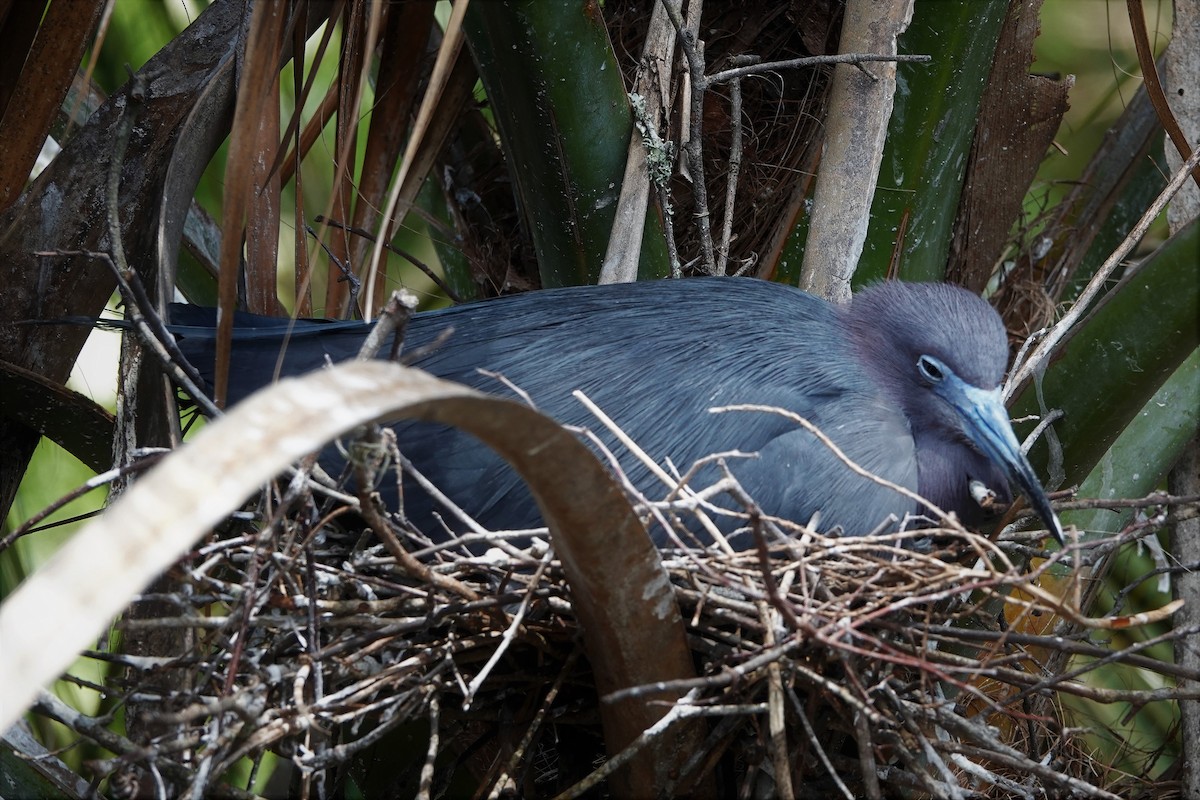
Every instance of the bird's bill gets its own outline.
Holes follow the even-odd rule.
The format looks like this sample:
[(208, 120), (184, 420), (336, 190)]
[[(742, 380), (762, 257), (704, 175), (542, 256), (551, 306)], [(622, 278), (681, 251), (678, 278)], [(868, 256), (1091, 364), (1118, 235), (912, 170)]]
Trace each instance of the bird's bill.
[(1006, 408), (1003, 404), (1000, 389), (984, 390), (965, 383), (955, 376), (949, 376), (943, 385), (943, 395), (956, 409), (964, 421), (967, 434), (986, 456), (1002, 468), (1012, 483), (1016, 485), (1059, 543), (1066, 544), (1061, 524), (1054, 512), (1041, 484), (1021, 449), (1012, 428)]

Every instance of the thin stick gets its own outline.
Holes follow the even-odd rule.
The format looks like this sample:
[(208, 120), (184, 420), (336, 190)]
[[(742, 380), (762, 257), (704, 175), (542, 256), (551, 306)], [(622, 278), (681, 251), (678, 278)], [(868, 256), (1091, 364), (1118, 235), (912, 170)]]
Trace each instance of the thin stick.
[(1006, 405), (1032, 376), (1046, 367), (1057, 348), (1074, 328), (1106, 286), (1111, 275), (1125, 258), (1141, 240), (1154, 222), (1200, 163), (1200, 150), (1196, 150), (1173, 175), (1170, 182), (1146, 211), (1122, 242), (1097, 271), (1071, 308), (1051, 329), (1025, 362), (1013, 370), (1005, 387), (1004, 398)]
[[(785, 722), (782, 665), (776, 660), (768, 664), (768, 728), (770, 737), (777, 796), (786, 800), (790, 800), (795, 796), (791, 778), (792, 766), (789, 760)], [(777, 626), (776, 612), (765, 601), (758, 601), (759, 612), (764, 624), (764, 647), (771, 647), (776, 643), (775, 630)]]
[[(635, 442), (604, 412), (581, 391), (577, 390), (572, 394), (598, 420), (604, 425), (621, 444), (674, 494), (677, 492), (688, 498), (694, 497), (695, 493), (691, 488), (685, 486), (671, 476)], [(698, 518), (715, 541), (729, 554), (735, 552), (716, 527), (706, 515), (698, 514)]]
[(738, 180), (742, 159), (742, 102), (741, 81), (735, 78), (730, 85), (730, 111), (732, 131), (732, 139), (728, 167), (728, 175), (721, 238), (718, 252), (717, 275), (727, 275), (727, 265), (730, 246)]
[(433, 70), (421, 102), (416, 119), (383, 213), (380, 220), (380, 233), (372, 249), (367, 278), (367, 291), (363, 310), (364, 320), (371, 317), (377, 275), (380, 269), (385, 242), (390, 241), (403, 219), (394, 219), (402, 190), (414, 163), (416, 154), (428, 130), (436, 107), (449, 80), (454, 62), (465, 38), (463, 22), (469, 2), (463, 0), (453, 4), (448, 22), (445, 27), (445, 34), (439, 47)]
[(842, 779), (826, 753), (811, 724), (794, 689), (789, 685), (787, 691), (797, 716), (800, 720), (811, 745), (819, 760), (825, 768), (827, 774), (847, 800), (854, 800), (854, 796)]
[(931, 56), (919, 54), (873, 54), (851, 53), (807, 57), (741, 66), (718, 72), (707, 77), (707, 85), (722, 83), (751, 75), (783, 70), (803, 68), (822, 65), (845, 64), (857, 65), (875, 62), (918, 63), (926, 63), (932, 60)]
[[(436, 284), (447, 296), (453, 303), (462, 303), (462, 299), (434, 269), (411, 253), (385, 241), (382, 245), (384, 249), (403, 258), (416, 267)], [(368, 230), (331, 219), (321, 215), (316, 215), (314, 222), (338, 229), (359, 236), (372, 243), (377, 243), (377, 236)]]
[(702, 141), (703, 133), (703, 104), (707, 83), (703, 50), (704, 44), (683, 21), (679, 0), (661, 0), (680, 38), (680, 45), (688, 65), (688, 72), (691, 82), (689, 110), (690, 117), (688, 139), (684, 146), (694, 193), (695, 217), (699, 229), (702, 252), (702, 271), (709, 275), (717, 275), (712, 234), (710, 228), (710, 215), (704, 169)]
[(439, 729), (440, 707), (437, 693), (430, 695), (429, 710), (430, 734), (426, 758), (420, 774), (418, 800), (429, 800), (432, 796), (432, 786), (434, 775), (434, 767), (439, 748)]
[(503, 634), (500, 642), (484, 665), (468, 685), (466, 693), (463, 698), (462, 707), (464, 711), (469, 710), (475, 696), (495, 666), (513, 642), (524, 623), (525, 616), (534, 596), (534, 590), (543, 577), (553, 557), (552, 549), (544, 555), (517, 610)]

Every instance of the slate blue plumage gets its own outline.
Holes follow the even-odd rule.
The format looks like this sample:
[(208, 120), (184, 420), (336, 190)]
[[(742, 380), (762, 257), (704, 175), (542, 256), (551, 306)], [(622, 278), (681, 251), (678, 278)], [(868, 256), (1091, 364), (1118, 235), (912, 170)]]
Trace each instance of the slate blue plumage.
[[(450, 326), (454, 332), (444, 345), (415, 363), (429, 372), (494, 394), (513, 396), (504, 383), (476, 372), (479, 367), (501, 374), (527, 392), (540, 409), (564, 423), (592, 428), (618, 453), (632, 481), (654, 498), (665, 494), (647, 470), (628, 456), (570, 394), (580, 388), (660, 463), (668, 456), (680, 470), (714, 451), (758, 452), (759, 458), (730, 460), (731, 470), (766, 512), (804, 522), (820, 511), (820, 528), (866, 534), (890, 519), (921, 512), (913, 501), (854, 474), (810, 434), (777, 415), (754, 413), (710, 414), (709, 407), (745, 403), (780, 406), (810, 419), (864, 468), (925, 495), (973, 525), (984, 516), (970, 492), (970, 481), (982, 482), (1007, 502), (1012, 478), (1058, 537), (1062, 533), (1031, 470), (1019, 453), (996, 391), (1006, 367), (1007, 344), (1002, 321), (983, 299), (949, 285), (886, 283), (867, 289), (841, 309), (791, 287), (757, 280), (718, 278), (568, 288), (523, 294), (416, 315), (405, 334), (404, 350), (426, 346)], [(524, 528), (539, 525), (538, 511), (514, 474), (473, 438), (441, 426), (407, 424), (400, 427), (401, 448), (430, 479), (490, 529)], [(242, 315), (238, 320), (230, 382), (231, 403), (271, 380), (287, 321)], [(281, 372), (295, 374), (355, 355), (367, 328), (363, 324), (300, 322), (293, 329)], [(173, 313), (183, 350), (209, 380), (212, 372), (212, 311), (178, 306)], [(406, 493), (407, 509), (426, 532), (437, 531), (422, 500)], [(985, 420), (953, 407), (978, 404), (995, 406)], [(715, 467), (705, 469), (696, 486), (716, 477)]]

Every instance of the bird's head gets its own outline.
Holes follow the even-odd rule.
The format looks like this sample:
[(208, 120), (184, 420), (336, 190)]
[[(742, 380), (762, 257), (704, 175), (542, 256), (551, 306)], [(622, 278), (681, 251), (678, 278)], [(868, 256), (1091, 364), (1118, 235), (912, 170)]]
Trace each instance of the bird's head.
[(851, 337), (866, 368), (904, 412), (914, 433), (926, 446), (951, 448), (962, 442), (988, 458), (1023, 494), (1060, 543), (1064, 541), (1062, 528), (1027, 458), (1022, 454), (1001, 397), (1001, 385), (1007, 365), (1008, 350), (1006, 332), (1001, 318), (985, 300), (962, 288), (946, 284), (886, 282), (865, 289), (853, 298), (846, 315)]

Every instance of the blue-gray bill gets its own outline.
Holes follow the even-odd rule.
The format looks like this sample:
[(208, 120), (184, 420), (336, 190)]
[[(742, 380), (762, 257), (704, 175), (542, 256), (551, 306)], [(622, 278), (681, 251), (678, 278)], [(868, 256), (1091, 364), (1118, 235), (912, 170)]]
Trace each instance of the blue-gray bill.
[(1053, 510), (1042, 486), (1022, 450), (1012, 429), (1008, 414), (1003, 404), (999, 386), (988, 391), (971, 385), (948, 372), (936, 391), (958, 412), (964, 423), (964, 430), (972, 442), (990, 459), (1002, 469), (1011, 482), (1018, 488), (1058, 542), (1065, 545), (1065, 537), (1061, 524)]

